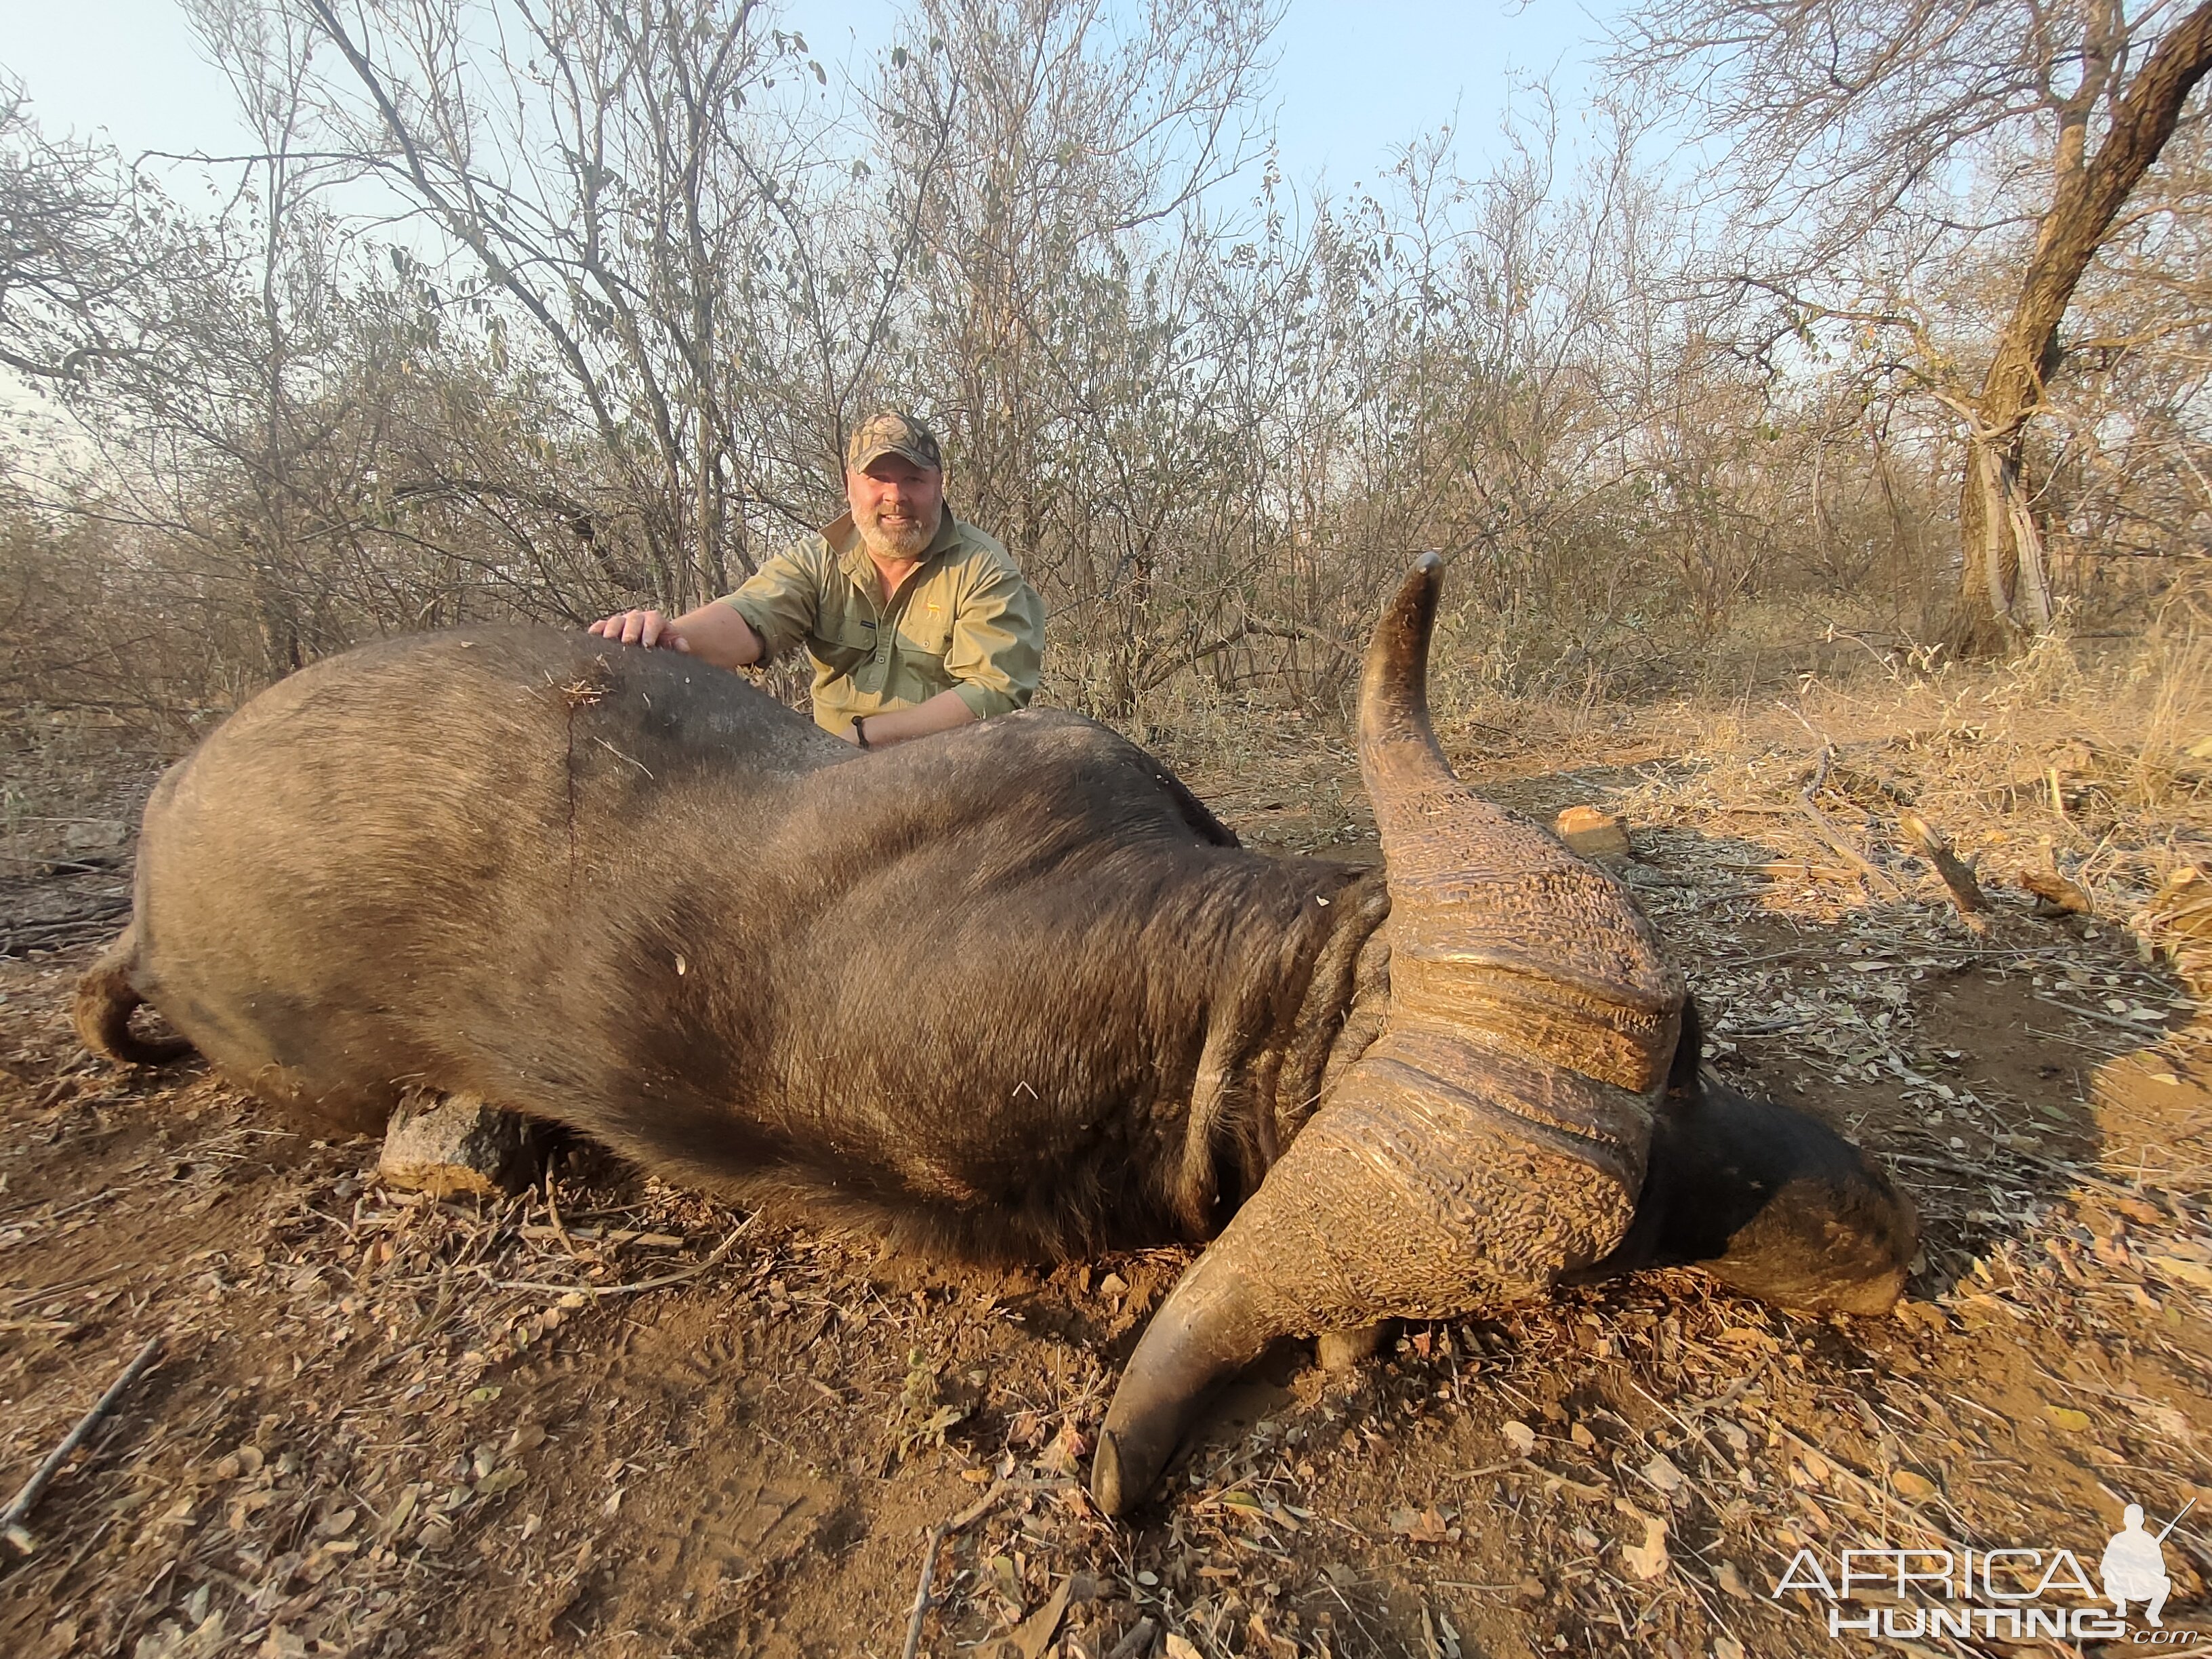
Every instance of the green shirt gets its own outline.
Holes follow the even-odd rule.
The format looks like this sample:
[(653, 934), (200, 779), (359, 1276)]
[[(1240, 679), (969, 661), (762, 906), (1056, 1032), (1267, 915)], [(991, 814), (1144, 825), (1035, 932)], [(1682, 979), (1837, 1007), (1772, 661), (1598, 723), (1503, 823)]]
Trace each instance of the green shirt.
[(761, 637), (770, 659), (803, 642), (814, 665), (813, 709), (816, 723), (831, 732), (842, 732), (855, 717), (919, 703), (951, 689), (980, 720), (1026, 706), (1037, 687), (1045, 618), (1042, 600), (999, 542), (946, 513), (921, 561), (886, 605), (880, 577), (849, 514), (769, 560), (755, 575), (725, 599)]

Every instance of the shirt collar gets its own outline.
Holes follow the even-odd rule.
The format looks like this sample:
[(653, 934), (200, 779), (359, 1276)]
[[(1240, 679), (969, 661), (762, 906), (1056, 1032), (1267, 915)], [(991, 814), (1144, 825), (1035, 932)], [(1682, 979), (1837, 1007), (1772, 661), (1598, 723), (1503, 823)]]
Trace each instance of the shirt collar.
[[(826, 543), (836, 552), (842, 570), (865, 592), (871, 591), (878, 575), (849, 510), (823, 527), (821, 533)], [(924, 551), (919, 562), (922, 566), (958, 544), (964, 527), (948, 507), (941, 510), (939, 528)]]

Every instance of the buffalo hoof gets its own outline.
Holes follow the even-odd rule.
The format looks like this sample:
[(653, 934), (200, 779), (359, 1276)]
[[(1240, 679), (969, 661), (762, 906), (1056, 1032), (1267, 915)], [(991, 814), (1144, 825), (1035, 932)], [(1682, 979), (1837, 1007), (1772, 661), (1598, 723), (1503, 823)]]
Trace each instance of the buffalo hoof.
[(527, 1118), (493, 1108), (473, 1096), (413, 1096), (393, 1110), (380, 1158), (379, 1176), (386, 1184), (442, 1197), (462, 1195), (500, 1196), (530, 1185), (538, 1164), (536, 1133)]

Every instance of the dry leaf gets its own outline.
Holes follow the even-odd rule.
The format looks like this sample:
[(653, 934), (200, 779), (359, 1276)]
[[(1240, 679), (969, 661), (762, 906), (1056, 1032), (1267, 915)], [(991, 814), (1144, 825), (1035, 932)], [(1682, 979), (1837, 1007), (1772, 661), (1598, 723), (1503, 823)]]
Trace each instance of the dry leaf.
[(1688, 1485), (1687, 1479), (1675, 1464), (1662, 1453), (1655, 1455), (1641, 1472), (1644, 1480), (1670, 1498), (1683, 1490)]
[(1719, 1585), (1724, 1593), (1738, 1599), (1747, 1600), (1756, 1599), (1734, 1562), (1724, 1559), (1721, 1563), (1717, 1575)]
[(1389, 1520), (1392, 1531), (1404, 1536), (1411, 1542), (1421, 1544), (1436, 1544), (1446, 1541), (1448, 1535), (1447, 1522), (1439, 1510), (1432, 1508), (1417, 1511), (1407, 1507), (1391, 1512)]
[(2147, 1257), (2148, 1263), (2169, 1279), (2203, 1290), (2212, 1291), (2212, 1266), (2169, 1254), (2156, 1254)]
[(1066, 1474), (1076, 1469), (1091, 1450), (1091, 1443), (1072, 1419), (1064, 1422), (1040, 1461), (1042, 1467), (1050, 1474)]
[(1623, 1559), (1630, 1572), (1637, 1578), (1648, 1581), (1658, 1578), (1666, 1573), (1670, 1565), (1666, 1542), (1667, 1527), (1663, 1519), (1650, 1518), (1644, 1522), (1644, 1540), (1641, 1546), (1625, 1546), (1622, 1551)]
[(1937, 1490), (1935, 1484), (1923, 1476), (1911, 1470), (1900, 1468), (1893, 1472), (1890, 1484), (1899, 1495), (1910, 1500), (1917, 1501), (1933, 1497)]
[(1011, 1632), (1005, 1644), (1023, 1659), (1039, 1659), (1054, 1638), (1071, 1599), (1075, 1579), (1071, 1576), (1064, 1579), (1052, 1597)]
[(1526, 1424), (1516, 1419), (1507, 1419), (1500, 1425), (1500, 1432), (1510, 1448), (1519, 1455), (1526, 1456), (1532, 1453), (1536, 1444), (1537, 1437), (1534, 1431)]
[(1166, 1636), (1164, 1650), (1169, 1659), (1203, 1659), (1199, 1650), (1180, 1633), (1170, 1632)]
[(357, 1512), (353, 1507), (346, 1507), (326, 1517), (316, 1526), (315, 1531), (318, 1535), (328, 1538), (335, 1538), (342, 1535), (350, 1528), (356, 1518)]

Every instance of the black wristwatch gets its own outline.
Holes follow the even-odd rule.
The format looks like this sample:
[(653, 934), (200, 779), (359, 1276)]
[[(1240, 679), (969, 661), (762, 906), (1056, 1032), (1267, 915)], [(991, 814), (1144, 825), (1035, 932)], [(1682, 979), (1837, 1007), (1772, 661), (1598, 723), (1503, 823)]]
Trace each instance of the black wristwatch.
[(863, 726), (864, 715), (854, 718), (851, 727), (857, 747), (863, 751), (870, 750), (872, 746), (866, 735)]

